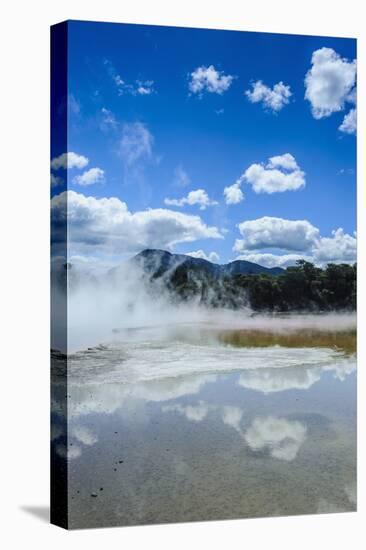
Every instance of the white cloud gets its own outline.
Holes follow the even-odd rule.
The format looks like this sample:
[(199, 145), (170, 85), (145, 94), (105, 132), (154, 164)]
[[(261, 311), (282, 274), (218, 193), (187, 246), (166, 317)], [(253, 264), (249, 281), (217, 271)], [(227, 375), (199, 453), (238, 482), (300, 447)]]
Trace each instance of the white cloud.
[(89, 414), (97, 413), (112, 414), (116, 411), (121, 408), (126, 401), (130, 402), (131, 398), (145, 401), (156, 402), (170, 401), (184, 396), (197, 394), (206, 383), (215, 381), (215, 376), (211, 375), (190, 377), (170, 377), (160, 379), (158, 384), (142, 382), (136, 379), (132, 384), (96, 384), (90, 375), (84, 372), (83, 382), (82, 386), (77, 380), (70, 379), (69, 382), (74, 398), (69, 402), (68, 421), (74, 421)]
[(251, 253), (247, 253), (241, 254), (234, 260), (243, 260), (259, 264), (259, 265), (270, 268), (275, 267), (280, 267), (285, 268), (292, 265), (295, 265), (297, 260), (304, 259), (308, 261), (312, 261), (312, 256), (304, 256), (304, 254), (283, 254), (281, 255), (269, 253), (255, 252)]
[(98, 440), (98, 438), (91, 430), (86, 427), (79, 425), (74, 425), (70, 430), (70, 435), (75, 438), (80, 442), (88, 446), (94, 445)]
[(305, 173), (299, 167), (294, 157), (288, 152), (283, 155), (271, 157), (266, 165), (260, 164), (253, 164), (245, 171), (240, 180), (250, 184), (255, 193), (267, 193), (271, 194), (277, 192), (294, 191), (305, 187)]
[[(354, 263), (357, 258), (357, 242), (356, 237), (346, 233), (340, 228), (333, 230), (330, 237), (321, 237), (319, 229), (306, 220), (292, 220), (270, 217), (264, 217), (254, 220), (244, 221), (238, 225), (239, 230), (244, 239), (236, 239), (233, 250), (241, 254), (235, 259), (241, 259), (253, 262), (268, 267), (287, 267), (295, 264), (297, 260), (304, 259), (321, 266), (331, 263)], [(295, 254), (274, 254), (260, 251), (267, 248), (295, 251)]]
[(357, 257), (357, 242), (356, 237), (345, 233), (341, 227), (332, 231), (332, 237), (322, 237), (318, 239), (314, 248), (314, 260), (318, 263), (322, 264), (330, 262), (335, 263), (352, 263), (356, 261)]
[(167, 405), (162, 407), (163, 412), (177, 412), (185, 417), (189, 420), (195, 422), (200, 422), (205, 419), (209, 411), (209, 407), (205, 402), (200, 401), (197, 405), (190, 405), (184, 406), (179, 404), (173, 405)]
[(204, 259), (214, 263), (218, 262), (220, 258), (218, 254), (217, 253), (213, 251), (208, 254), (207, 254), (201, 249), (199, 250), (185, 253), (185, 254), (194, 258)]
[(238, 385), (245, 388), (261, 392), (265, 394), (280, 392), (292, 389), (302, 390), (310, 388), (313, 384), (320, 380), (322, 369), (315, 367), (303, 367), (301, 364), (294, 367), (276, 368), (264, 368), (250, 369), (243, 371), (238, 380)]
[(205, 210), (209, 206), (218, 205), (217, 201), (214, 201), (210, 199), (206, 191), (202, 189), (198, 189), (189, 192), (187, 196), (180, 199), (173, 199), (165, 198), (164, 201), (165, 205), (181, 207), (187, 205), (191, 206), (195, 205), (199, 205), (200, 210)]
[(226, 204), (236, 204), (240, 202), (244, 199), (244, 194), (241, 188), (242, 184), (246, 183), (250, 185), (255, 193), (266, 193), (271, 194), (277, 192), (294, 191), (302, 188), (306, 186), (305, 173), (300, 169), (294, 156), (289, 153), (275, 156), (269, 158), (267, 164), (260, 164), (254, 163), (239, 177), (235, 183), (230, 186), (224, 188), (224, 195)]
[(51, 168), (55, 170), (61, 169), (69, 169), (76, 168), (81, 169), (85, 167), (89, 163), (89, 159), (85, 156), (79, 155), (73, 152), (67, 152), (69, 153), (64, 153), (59, 156), (52, 159), (51, 162)]
[(344, 357), (341, 359), (335, 356), (338, 352), (327, 349), (322, 349), (319, 356), (319, 349), (312, 353), (311, 350), (303, 348), (298, 350), (296, 356), (296, 365), (283, 367), (257, 368), (243, 370), (238, 380), (237, 384), (245, 388), (261, 392), (266, 394), (286, 391), (291, 389), (304, 390), (309, 388), (321, 379), (323, 372), (330, 372), (337, 380), (345, 380), (356, 368), (354, 361)]
[(224, 406), (222, 410), (222, 418), (223, 422), (236, 430), (241, 434), (241, 429), (240, 424), (243, 416), (243, 412), (240, 408), (232, 406)]
[(253, 164), (245, 171), (245, 179), (252, 187), (255, 193), (266, 193), (271, 194), (277, 192), (283, 192), (291, 190), (293, 191), (300, 189), (305, 186), (304, 172), (297, 170), (288, 174), (286, 174), (279, 170), (275, 169), (268, 169), (259, 164)]
[(345, 133), (351, 134), (355, 134), (357, 130), (357, 110), (354, 108), (349, 111), (345, 116), (340, 126), (339, 125), (339, 130)]
[(290, 86), (286, 85), (281, 81), (274, 85), (272, 89), (264, 84), (260, 79), (252, 84), (252, 90), (246, 90), (245, 93), (250, 102), (255, 103), (262, 102), (265, 108), (272, 110), (274, 112), (278, 112), (287, 104), (288, 104), (292, 95), (290, 88)]
[(89, 250), (109, 254), (118, 254), (139, 251), (145, 248), (156, 248), (171, 249), (175, 244), (185, 242), (192, 242), (199, 239), (212, 238), (217, 239), (223, 237), (217, 227), (206, 225), (199, 216), (189, 215), (167, 209), (152, 209), (131, 213), (126, 204), (117, 198), (101, 198), (89, 197), (73, 191), (66, 191), (52, 198), (51, 205), (55, 240), (57, 244), (58, 227), (60, 230), (60, 239), (63, 240), (63, 231), (60, 229), (64, 226), (66, 213), (65, 205), (67, 202), (67, 215), (71, 253), (79, 254)]
[(281, 168), (288, 171), (300, 170), (297, 163), (295, 158), (290, 153), (284, 153), (286, 154), (270, 157), (267, 166), (268, 169)]
[(314, 244), (319, 237), (319, 230), (306, 220), (290, 220), (274, 217), (265, 216), (261, 218), (242, 222), (238, 226), (240, 233), (245, 238), (236, 240), (234, 247), (234, 251), (241, 252), (247, 250), (266, 248), (278, 248), (286, 250), (301, 251), (309, 250)]
[(136, 83), (136, 89), (135, 87), (136, 94), (141, 95), (149, 95), (153, 93), (154, 93), (154, 81), (152, 80), (140, 81), (142, 80), (137, 80)]
[(221, 95), (229, 89), (234, 77), (231, 75), (226, 75), (221, 71), (217, 71), (213, 65), (207, 66), (202, 66), (195, 69), (190, 76), (189, 89), (191, 93), (202, 95), (203, 92), (216, 93)]
[(141, 95), (145, 96), (154, 93), (154, 80), (136, 80), (129, 82), (127, 82), (121, 78), (111, 61), (105, 58), (104, 63), (106, 67), (109, 75), (113, 81), (117, 89), (118, 95), (124, 95), (128, 94), (134, 96)]
[(347, 101), (354, 102), (354, 89), (356, 78), (356, 60), (350, 61), (341, 57), (337, 52), (330, 48), (324, 47), (313, 52), (311, 63), (312, 65), (305, 78), (305, 98), (310, 102), (314, 118), (319, 119), (330, 116), (333, 113), (343, 110)]
[(184, 416), (189, 420), (195, 422), (200, 422), (205, 419), (210, 411), (219, 411), (222, 421), (227, 425), (233, 428), (241, 434), (240, 422), (242, 421), (243, 412), (240, 408), (232, 406), (215, 407), (200, 400), (197, 405), (192, 405), (184, 406), (180, 404), (168, 405), (162, 407), (163, 412), (176, 412)]
[(127, 165), (132, 165), (138, 161), (151, 158), (154, 139), (147, 126), (140, 122), (136, 122), (132, 123), (127, 123), (123, 125), (122, 134), (122, 138), (120, 142), (120, 153)]
[(255, 452), (267, 450), (272, 457), (282, 460), (291, 461), (295, 459), (300, 449), (306, 438), (307, 430), (303, 424), (297, 421), (290, 421), (283, 418), (277, 418), (269, 416), (265, 418), (255, 418), (251, 425), (245, 433), (244, 438), (251, 449)]
[(244, 200), (244, 194), (241, 189), (240, 187), (241, 183), (242, 182), (238, 180), (238, 181), (230, 186), (225, 187), (223, 192), (225, 199), (226, 204), (237, 204)]
[(104, 170), (97, 167), (86, 170), (83, 174), (75, 176), (73, 179), (73, 183), (82, 186), (87, 186), (95, 184), (104, 182)]

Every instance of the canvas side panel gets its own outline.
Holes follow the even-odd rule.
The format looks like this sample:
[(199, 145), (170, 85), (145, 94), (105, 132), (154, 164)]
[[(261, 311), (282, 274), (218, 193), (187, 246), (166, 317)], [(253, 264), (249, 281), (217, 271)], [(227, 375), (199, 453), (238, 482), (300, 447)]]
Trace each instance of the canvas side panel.
[(67, 454), (67, 158), (66, 154), (67, 150), (67, 58), (68, 24), (64, 22), (51, 27), (51, 523), (66, 528), (68, 527), (68, 477)]

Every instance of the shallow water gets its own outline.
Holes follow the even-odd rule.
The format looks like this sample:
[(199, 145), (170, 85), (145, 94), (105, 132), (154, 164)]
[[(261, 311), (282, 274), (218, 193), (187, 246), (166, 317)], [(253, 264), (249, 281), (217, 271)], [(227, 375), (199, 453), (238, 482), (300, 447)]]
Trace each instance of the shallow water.
[(107, 344), (75, 353), (68, 358), (68, 452), (63, 445), (62, 418), (62, 409), (54, 397), (54, 450), (61, 456), (67, 454), (69, 467), (69, 521), (72, 528), (304, 514), (356, 510), (356, 382), (355, 333), (352, 327), (325, 331), (311, 325), (302, 330), (279, 330), (275, 320), (276, 330), (226, 327), (203, 323), (117, 331)]

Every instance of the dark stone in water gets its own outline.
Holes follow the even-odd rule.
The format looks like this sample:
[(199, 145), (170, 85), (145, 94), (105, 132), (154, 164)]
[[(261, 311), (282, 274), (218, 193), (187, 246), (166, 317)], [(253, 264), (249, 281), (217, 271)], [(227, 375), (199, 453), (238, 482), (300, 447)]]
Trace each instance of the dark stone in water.
[(95, 493), (91, 493), (91, 497), (97, 497), (97, 494)]

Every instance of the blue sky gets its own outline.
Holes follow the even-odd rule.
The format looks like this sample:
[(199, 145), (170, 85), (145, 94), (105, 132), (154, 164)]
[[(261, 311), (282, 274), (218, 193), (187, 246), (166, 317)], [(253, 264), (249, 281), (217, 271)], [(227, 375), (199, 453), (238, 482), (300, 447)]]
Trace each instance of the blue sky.
[[(53, 162), (53, 204), (57, 212), (57, 198), (65, 189), (66, 172), (71, 208), (71, 255), (99, 258), (113, 263), (131, 255), (147, 245), (209, 257), (221, 263), (240, 257), (268, 265), (288, 265), (296, 260), (297, 255), (311, 259), (320, 265), (330, 261), (355, 261), (356, 197), (355, 74), (356, 40), (350, 39), (83, 22), (68, 22), (68, 151), (75, 154), (74, 160)], [(231, 203), (224, 191), (236, 183), (243, 198)], [(52, 155), (53, 160), (64, 154), (55, 140)], [(117, 198), (114, 203), (99, 200)], [(86, 220), (97, 220), (92, 227)]]

